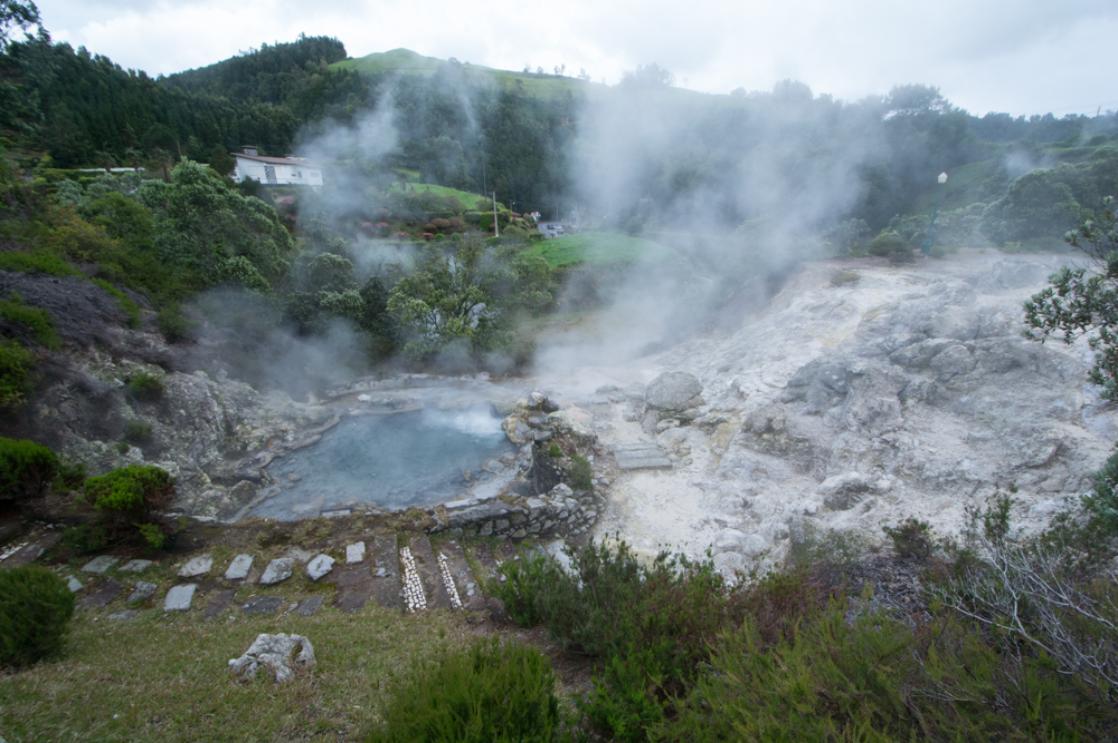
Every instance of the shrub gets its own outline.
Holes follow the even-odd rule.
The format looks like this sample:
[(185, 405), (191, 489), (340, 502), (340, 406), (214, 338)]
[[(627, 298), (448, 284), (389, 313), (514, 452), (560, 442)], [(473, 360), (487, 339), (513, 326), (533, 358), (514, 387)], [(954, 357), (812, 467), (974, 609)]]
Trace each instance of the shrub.
[(57, 276), (67, 276), (77, 274), (76, 270), (65, 261), (54, 253), (46, 250), (37, 250), (32, 252), (22, 251), (0, 251), (0, 270), (24, 273), (36, 273)]
[(883, 531), (892, 541), (894, 551), (898, 557), (919, 560), (925, 560), (932, 555), (934, 547), (932, 536), (931, 527), (928, 523), (913, 517), (909, 517), (894, 527), (884, 526)]
[(7, 299), (0, 301), (0, 318), (23, 326), (36, 341), (43, 346), (53, 349), (57, 348), (60, 343), (59, 337), (50, 314), (43, 309), (27, 306), (18, 295), (14, 294)]
[(33, 365), (33, 355), (19, 344), (13, 341), (0, 340), (0, 407), (12, 408), (22, 404), (31, 387), (31, 372)]
[(144, 515), (153, 509), (164, 504), (174, 490), (170, 474), (158, 467), (147, 465), (129, 465), (100, 476), (88, 478), (85, 483), (85, 494), (95, 508), (102, 512), (138, 515)]
[(27, 566), (13, 569), (0, 571), (0, 664), (10, 666), (26, 666), (61, 650), (68, 622), (74, 612), (74, 597), (63, 580), (45, 568), (37, 566)]
[(132, 444), (139, 446), (150, 442), (152, 437), (152, 428), (151, 424), (145, 421), (133, 419), (126, 422), (124, 430), (124, 440)]
[(157, 324), (166, 341), (170, 343), (175, 343), (189, 338), (192, 330), (192, 325), (182, 311), (181, 306), (177, 304), (172, 304), (159, 310), (157, 317)]
[(570, 467), (568, 472), (571, 486), (576, 490), (585, 491), (591, 490), (593, 486), (592, 478), (593, 474), (592, 468), (588, 460), (583, 456), (576, 454), (572, 456)]
[(602, 665), (583, 711), (589, 721), (614, 739), (631, 740), (642, 739), (648, 727), (662, 719), (671, 698), (686, 691), (727, 618), (729, 605), (723, 582), (709, 561), (694, 562), (662, 552), (650, 564), (640, 561), (624, 542), (614, 546), (592, 543), (571, 555), (571, 571), (566, 573), (552, 557), (538, 555), (504, 563), (500, 569), (505, 581), (492, 583), (491, 592), (504, 602), (511, 618), (522, 624), (544, 624), (552, 636), (565, 646), (600, 659)]
[(99, 524), (83, 524), (66, 528), (61, 535), (61, 542), (69, 550), (78, 554), (86, 554), (103, 551), (109, 544), (109, 535), (103, 526)]
[(907, 241), (898, 233), (891, 231), (882, 231), (869, 243), (868, 250), (869, 255), (889, 258), (891, 262), (897, 263), (911, 260), (913, 256), (912, 250)]
[(165, 388), (162, 378), (157, 375), (141, 371), (131, 376), (127, 382), (127, 390), (133, 398), (146, 402), (158, 401), (162, 397)]
[(493, 741), (552, 741), (558, 739), (559, 725), (558, 702), (554, 694), (555, 679), (548, 660), (535, 650), (524, 646), (490, 641), (477, 643), (472, 647), (443, 654), (434, 665), (408, 678), (393, 690), (384, 715), (384, 725), (368, 735), (369, 741), (450, 741), (486, 743)]
[(58, 472), (60, 465), (56, 456), (49, 448), (28, 440), (4, 438), (0, 436), (0, 499), (20, 500), (42, 496)]

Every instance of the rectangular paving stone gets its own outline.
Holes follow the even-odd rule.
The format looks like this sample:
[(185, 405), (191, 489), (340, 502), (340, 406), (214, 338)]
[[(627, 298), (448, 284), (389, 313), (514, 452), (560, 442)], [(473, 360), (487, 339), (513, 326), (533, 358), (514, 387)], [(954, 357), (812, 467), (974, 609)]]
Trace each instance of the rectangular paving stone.
[(244, 580), (251, 569), (254, 559), (252, 555), (246, 554), (239, 554), (233, 558), (224, 574), (225, 580)]
[(247, 601), (242, 607), (243, 612), (247, 615), (262, 615), (275, 614), (284, 603), (284, 599), (277, 596), (254, 596)]
[(440, 574), (438, 563), (429, 539), (426, 535), (412, 537), (409, 543), (423, 586), (429, 608), (452, 608), (451, 600), (446, 587)]
[(232, 605), (235, 595), (235, 589), (220, 589), (212, 593), (203, 613), (203, 617), (208, 620), (216, 618)]
[(396, 534), (379, 534), (372, 539), (372, 595), (379, 605), (388, 608), (404, 609), (404, 604), (401, 588), (400, 570)]
[(155, 563), (151, 560), (141, 559), (133, 559), (123, 565), (120, 569), (120, 571), (134, 573), (141, 572), (151, 567)]
[(333, 604), (344, 611), (351, 612), (361, 609), (374, 595), (374, 577), (367, 565), (345, 565), (334, 571), (330, 578), (337, 588)]
[(449, 541), (440, 546), (439, 551), (445, 556), (460, 599), (466, 609), (481, 609), (484, 605), (484, 597), (480, 583), (471, 571), (462, 548), (457, 542)]
[(190, 578), (203, 576), (208, 574), (212, 568), (213, 564), (213, 557), (208, 554), (193, 557), (184, 564), (178, 572), (179, 577)]
[(173, 587), (167, 592), (164, 602), (164, 611), (185, 611), (190, 609), (197, 588), (197, 584), (181, 584)]
[(157, 584), (143, 581), (139, 581), (135, 583), (132, 593), (131, 593), (126, 601), (130, 604), (134, 604), (144, 602), (153, 596), (157, 589)]
[(111, 578), (106, 580), (94, 590), (84, 595), (78, 604), (84, 608), (102, 608), (107, 605), (117, 597), (123, 590), (123, 585)]
[(308, 617), (314, 615), (322, 606), (324, 602), (324, 596), (320, 594), (316, 594), (300, 601), (295, 609), (295, 613), (301, 616)]
[(119, 562), (119, 558), (108, 555), (101, 555), (93, 559), (81, 568), (82, 571), (97, 574), (103, 574)]
[(366, 552), (366, 546), (364, 541), (359, 541), (346, 546), (346, 564), (356, 564), (364, 561)]

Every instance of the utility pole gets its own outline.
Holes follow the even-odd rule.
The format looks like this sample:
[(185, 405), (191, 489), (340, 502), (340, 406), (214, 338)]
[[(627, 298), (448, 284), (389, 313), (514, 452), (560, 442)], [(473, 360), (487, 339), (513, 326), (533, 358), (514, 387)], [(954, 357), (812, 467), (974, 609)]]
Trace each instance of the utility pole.
[(496, 191), (492, 192), (493, 213), (494, 223), (493, 221), (494, 229), (494, 236), (500, 238), (498, 216), (498, 212), (495, 192)]

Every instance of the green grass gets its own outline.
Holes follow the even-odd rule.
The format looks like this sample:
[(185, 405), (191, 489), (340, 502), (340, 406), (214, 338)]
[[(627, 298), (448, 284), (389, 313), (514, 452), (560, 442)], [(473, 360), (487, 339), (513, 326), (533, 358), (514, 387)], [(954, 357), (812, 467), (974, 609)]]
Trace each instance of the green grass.
[[(195, 610), (185, 615), (165, 616), (160, 609), (147, 610), (134, 620), (117, 622), (95, 612), (81, 612), (75, 617), (63, 658), (0, 677), (0, 729), (7, 741), (62, 740), (132, 741), (223, 740), (353, 740), (378, 721), (389, 687), (399, 678), (439, 650), (462, 644), (468, 631), (461, 616), (433, 611), (417, 617), (371, 606), (350, 615), (326, 606), (315, 616), (247, 617), (206, 621)], [(255, 683), (236, 683), (227, 672), (227, 661), (242, 654), (260, 632), (293, 632), (310, 637), (318, 660), (315, 670), (279, 687), (262, 675)]]
[[(541, 98), (551, 98), (569, 94), (577, 94), (597, 85), (576, 78), (547, 74), (526, 73), (495, 69), (479, 65), (465, 65), (461, 66), (466, 78), (480, 83), (495, 82), (504, 88)], [(371, 54), (358, 58), (352, 58), (333, 63), (330, 67), (337, 70), (351, 70), (367, 76), (376, 76), (388, 74), (425, 75), (433, 74), (451, 64), (447, 61), (422, 55), (407, 49), (396, 49)]]
[(581, 264), (604, 265), (635, 262), (640, 257), (660, 258), (666, 256), (669, 250), (665, 245), (647, 239), (611, 232), (586, 232), (567, 235), (539, 242), (528, 249), (527, 253), (544, 257), (552, 268), (561, 268)]
[[(479, 201), (486, 203), (485, 210), (490, 210), (492, 206), (491, 197), (483, 195), (436, 184), (409, 182), (409, 193), (422, 193), (426, 192), (440, 197), (453, 199), (457, 201), (463, 211), (478, 211)], [(402, 187), (400, 183), (396, 182), (391, 185), (390, 190), (399, 193)], [(500, 213), (509, 211), (508, 207), (498, 201), (497, 206)]]

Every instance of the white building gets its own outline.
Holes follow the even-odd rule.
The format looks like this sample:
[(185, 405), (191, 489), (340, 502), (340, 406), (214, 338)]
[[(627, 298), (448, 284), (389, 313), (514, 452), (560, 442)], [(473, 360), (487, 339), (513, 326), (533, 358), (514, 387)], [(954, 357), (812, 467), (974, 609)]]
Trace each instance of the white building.
[(237, 182), (253, 180), (266, 185), (297, 185), (321, 187), (323, 183), (322, 171), (318, 166), (303, 158), (291, 156), (283, 157), (259, 156), (256, 147), (246, 147), (240, 152), (231, 153), (237, 162), (231, 176)]

